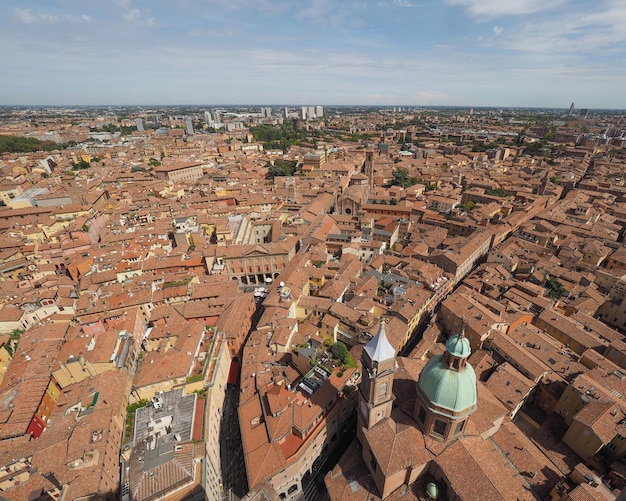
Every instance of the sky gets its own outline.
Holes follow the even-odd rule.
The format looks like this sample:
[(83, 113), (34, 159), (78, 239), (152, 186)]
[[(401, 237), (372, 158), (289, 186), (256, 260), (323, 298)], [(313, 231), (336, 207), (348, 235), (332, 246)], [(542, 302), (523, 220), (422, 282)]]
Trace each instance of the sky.
[(115, 0), (1, 0), (0, 7), (0, 105), (265, 104), (455, 106), (538, 107), (567, 108), (574, 101), (577, 108), (626, 108), (626, 0)]

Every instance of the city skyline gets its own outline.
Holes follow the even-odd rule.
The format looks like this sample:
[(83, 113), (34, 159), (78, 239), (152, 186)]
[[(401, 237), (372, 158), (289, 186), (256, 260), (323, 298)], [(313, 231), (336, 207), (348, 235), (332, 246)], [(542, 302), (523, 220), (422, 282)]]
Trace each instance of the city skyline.
[(626, 98), (621, 90), (626, 79), (626, 32), (620, 29), (626, 19), (626, 7), (616, 0), (605, 0), (591, 4), (577, 0), (517, 0), (504, 3), (494, 0), (445, 0), (434, 2), (403, 0), (341, 2), (334, 0), (318, 0), (294, 3), (282, 0), (223, 0), (170, 3), (118, 0), (111, 4), (86, 4), (74, 0), (18, 2), (11, 0), (0, 5), (3, 77), (0, 81), (0, 105), (73, 105), (184, 104), (317, 103), (325, 105), (389, 105), (474, 106), (567, 108), (572, 100), (583, 108), (626, 108)]

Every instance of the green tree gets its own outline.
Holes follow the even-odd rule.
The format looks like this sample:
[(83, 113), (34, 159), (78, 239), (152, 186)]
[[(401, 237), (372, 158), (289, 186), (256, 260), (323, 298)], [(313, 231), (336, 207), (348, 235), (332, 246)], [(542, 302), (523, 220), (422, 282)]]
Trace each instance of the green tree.
[(127, 406), (126, 413), (125, 421), (124, 442), (126, 442), (132, 438), (132, 434), (134, 422), (134, 418), (135, 414), (138, 409), (146, 406), (148, 402), (145, 398)]
[(263, 143), (265, 149), (281, 149), (284, 151), (291, 146), (298, 144), (306, 140), (308, 136), (308, 132), (303, 129), (297, 129), (295, 121), (289, 121), (279, 125), (266, 125), (264, 124), (249, 128), (256, 141)]
[(264, 165), (268, 169), (268, 173), (266, 174), (266, 178), (273, 180), (277, 176), (292, 176), (295, 172), (297, 161), (283, 160), (276, 160), (273, 165), (269, 161)]
[(15, 328), (17, 329), (13, 329), (10, 335), (10, 339), (15, 341), (19, 340), (24, 331), (23, 329)]
[(476, 203), (475, 202), (470, 200), (466, 204), (462, 204), (459, 206), (461, 210), (465, 211), (463, 212), (468, 212), (472, 210), (476, 205)]
[(18, 136), (10, 136), (0, 135), (0, 154), (7, 152), (10, 153), (16, 153), (42, 151), (50, 151), (64, 149), (66, 145), (54, 143), (53, 141), (41, 141), (35, 138), (30, 138)]
[(485, 189), (485, 194), (504, 198), (510, 196), (515, 194), (506, 190), (502, 188), (497, 188), (499, 189)]
[(72, 163), (72, 170), (75, 170), (73, 171), (88, 169), (90, 166), (90, 164), (84, 160), (81, 159), (78, 163)]
[(550, 291), (549, 296), (555, 299), (561, 298), (566, 291), (562, 283), (554, 276), (550, 275), (548, 279), (546, 280), (545, 285)]
[(15, 352), (20, 338), (24, 331), (25, 330), (17, 328), (12, 330), (10, 334), (10, 338), (9, 342), (5, 347), (8, 353), (13, 356)]
[(334, 344), (331, 348), (331, 351), (335, 357), (343, 363), (344, 363), (346, 359), (349, 354), (349, 352), (345, 344), (339, 341)]
[(537, 141), (530, 143), (524, 150), (523, 154), (525, 155), (534, 156), (540, 156), (542, 155), (542, 151), (545, 147), (545, 144), (541, 141)]
[(396, 186), (400, 186), (404, 188), (407, 188), (413, 185), (417, 184), (417, 179), (410, 176), (406, 168), (401, 167), (393, 171), (393, 179), (391, 184)]

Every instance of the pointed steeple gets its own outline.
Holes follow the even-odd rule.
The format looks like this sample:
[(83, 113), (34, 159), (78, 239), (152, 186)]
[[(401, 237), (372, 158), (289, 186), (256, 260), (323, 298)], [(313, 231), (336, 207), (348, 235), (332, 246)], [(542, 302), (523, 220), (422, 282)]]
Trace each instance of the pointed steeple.
[(394, 349), (387, 337), (385, 327), (385, 321), (381, 320), (379, 327), (378, 333), (365, 345), (364, 349), (373, 362), (382, 362), (382, 361), (394, 358), (396, 354)]
[(365, 346), (361, 358), (363, 370), (363, 375), (359, 390), (359, 429), (364, 428), (369, 429), (382, 419), (390, 416), (394, 399), (392, 388), (395, 373), (397, 369), (395, 350), (387, 338), (384, 320), (381, 320), (378, 332)]

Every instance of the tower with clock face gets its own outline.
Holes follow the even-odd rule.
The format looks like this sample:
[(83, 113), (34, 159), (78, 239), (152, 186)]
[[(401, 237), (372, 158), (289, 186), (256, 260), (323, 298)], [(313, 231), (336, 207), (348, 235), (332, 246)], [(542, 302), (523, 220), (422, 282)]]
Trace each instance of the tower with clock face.
[(385, 324), (381, 321), (378, 333), (365, 345), (362, 356), (363, 376), (359, 387), (358, 424), (358, 434), (362, 436), (362, 429), (369, 429), (381, 420), (391, 415), (392, 406), (394, 398), (392, 390), (394, 374), (397, 368), (395, 354), (395, 350), (386, 337)]

